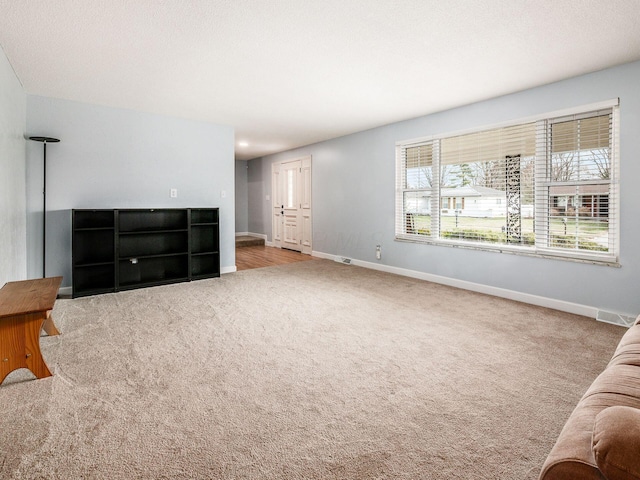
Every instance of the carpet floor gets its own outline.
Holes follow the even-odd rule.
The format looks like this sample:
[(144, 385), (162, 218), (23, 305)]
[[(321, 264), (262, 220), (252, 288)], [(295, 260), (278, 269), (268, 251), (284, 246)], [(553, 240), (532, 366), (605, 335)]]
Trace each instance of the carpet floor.
[(625, 329), (574, 315), (394, 275), (320, 260), (227, 274), (220, 278), (69, 300), (58, 300), (53, 314), (61, 336), (41, 338), (43, 354), (55, 376), (37, 381), (25, 368), (11, 373), (0, 387), (0, 478), (11, 479), (516, 479), (535, 480), (561, 428), (584, 391), (606, 365)]

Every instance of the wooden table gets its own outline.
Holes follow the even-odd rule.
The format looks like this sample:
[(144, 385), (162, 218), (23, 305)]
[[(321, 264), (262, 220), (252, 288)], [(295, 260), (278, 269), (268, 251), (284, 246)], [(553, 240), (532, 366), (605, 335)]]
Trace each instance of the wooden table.
[(38, 378), (44, 378), (52, 375), (42, 357), (39, 341), (42, 328), (50, 335), (59, 335), (50, 315), (63, 277), (47, 278), (6, 283), (0, 290), (0, 383), (2, 383), (8, 374), (19, 368), (28, 368)]

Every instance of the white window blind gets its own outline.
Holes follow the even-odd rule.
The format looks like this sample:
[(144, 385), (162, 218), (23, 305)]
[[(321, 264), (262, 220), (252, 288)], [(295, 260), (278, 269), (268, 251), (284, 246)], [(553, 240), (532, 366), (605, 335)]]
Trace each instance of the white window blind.
[(530, 254), (550, 255), (604, 263), (616, 263), (618, 254), (617, 163), (617, 106), (564, 116), (537, 119), (491, 129), (397, 144), (396, 235), (397, 239), (501, 250)]

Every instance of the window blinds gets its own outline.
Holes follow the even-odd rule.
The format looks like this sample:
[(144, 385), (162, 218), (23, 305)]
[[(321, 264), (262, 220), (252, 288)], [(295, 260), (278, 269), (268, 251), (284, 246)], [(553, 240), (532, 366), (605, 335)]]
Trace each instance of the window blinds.
[(611, 201), (614, 196), (612, 150), (613, 128), (613, 112), (609, 109), (574, 116), (550, 119), (546, 131), (546, 169), (539, 168), (536, 200), (545, 212), (536, 217), (537, 241), (540, 248), (567, 251), (574, 251), (578, 254), (614, 254), (617, 240), (615, 226), (617, 219), (616, 203)]
[(431, 236), (431, 228), (432, 191), (434, 187), (433, 146), (431, 142), (410, 146), (401, 149), (402, 179), (400, 187), (401, 197), (397, 203), (401, 210), (396, 213), (397, 224), (396, 229), (410, 235), (417, 234)]

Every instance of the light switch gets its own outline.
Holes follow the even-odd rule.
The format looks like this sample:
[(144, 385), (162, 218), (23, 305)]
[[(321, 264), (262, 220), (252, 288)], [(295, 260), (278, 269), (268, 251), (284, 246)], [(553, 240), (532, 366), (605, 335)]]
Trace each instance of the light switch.
[(220, 196), (222, 197), (220, 198), (226, 198), (226, 192), (225, 190), (221, 190)]

